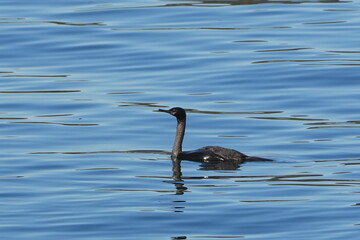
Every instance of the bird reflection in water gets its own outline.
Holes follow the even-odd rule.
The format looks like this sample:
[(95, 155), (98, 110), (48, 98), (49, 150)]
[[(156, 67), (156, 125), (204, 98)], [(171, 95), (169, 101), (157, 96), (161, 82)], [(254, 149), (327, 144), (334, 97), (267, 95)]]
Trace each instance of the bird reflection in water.
[[(173, 181), (170, 183), (173, 183), (176, 189), (176, 195), (183, 195), (188, 188), (185, 185), (182, 178), (181, 164), (181, 160), (177, 159), (172, 159), (172, 170), (173, 174), (172, 177)], [(239, 168), (240, 166), (238, 163), (234, 162), (228, 162), (220, 161), (218, 162), (213, 162), (207, 163), (201, 162), (199, 170), (235, 170)]]
[(174, 181), (173, 183), (176, 189), (176, 195), (183, 195), (184, 193), (187, 189), (187, 187), (185, 187), (182, 178), (181, 165), (181, 161), (177, 160), (174, 160), (172, 161), (173, 167), (172, 166), (173, 175), (172, 177)]

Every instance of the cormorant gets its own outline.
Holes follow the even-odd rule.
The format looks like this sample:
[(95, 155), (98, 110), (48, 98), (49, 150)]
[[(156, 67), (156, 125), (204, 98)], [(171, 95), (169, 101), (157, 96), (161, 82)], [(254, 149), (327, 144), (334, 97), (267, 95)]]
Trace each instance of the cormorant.
[(171, 156), (174, 161), (175, 159), (182, 160), (188, 160), (192, 161), (209, 163), (224, 162), (242, 163), (246, 161), (271, 161), (273, 160), (263, 158), (255, 157), (248, 156), (238, 151), (231, 149), (221, 147), (217, 146), (206, 146), (195, 150), (189, 151), (182, 151), (182, 143), (184, 138), (186, 125), (186, 113), (184, 109), (179, 107), (175, 107), (168, 110), (160, 109), (157, 111), (168, 113), (176, 117), (177, 121), (176, 134)]

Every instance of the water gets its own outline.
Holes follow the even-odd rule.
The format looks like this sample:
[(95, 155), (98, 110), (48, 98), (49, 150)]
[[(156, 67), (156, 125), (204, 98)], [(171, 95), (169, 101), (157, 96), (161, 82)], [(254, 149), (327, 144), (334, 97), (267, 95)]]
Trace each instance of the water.
[[(359, 230), (359, 112), (360, 36), (359, 1), (159, 1), (36, 1), (31, 3), (20, 1), (2, 1), (0, 24), (0, 78), (1, 166), (0, 175), (1, 195), (0, 227), (3, 239), (245, 239), (357, 239)], [(184, 149), (193, 149), (206, 145), (217, 145), (237, 149), (247, 154), (276, 159), (272, 162), (246, 163), (236, 169), (212, 167), (186, 161), (181, 162), (181, 180), (178, 170), (173, 168), (169, 155), (174, 135), (175, 118), (153, 110), (180, 105), (188, 110), (188, 126)]]

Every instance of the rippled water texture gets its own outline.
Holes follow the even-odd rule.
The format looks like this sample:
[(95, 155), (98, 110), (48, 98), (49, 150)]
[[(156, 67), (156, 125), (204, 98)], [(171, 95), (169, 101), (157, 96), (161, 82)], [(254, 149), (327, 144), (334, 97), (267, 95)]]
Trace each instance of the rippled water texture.
[[(358, 239), (360, 194), (359, 116), (360, 36), (359, 1), (182, 1), (178, 0), (118, 1), (5, 1), (0, 10), (0, 142), (1, 146), (0, 195), (0, 226), (2, 239), (87, 239), (278, 239)], [(236, 149), (250, 155), (274, 159), (274, 162), (255, 162), (229, 167), (185, 161), (173, 166), (169, 154), (174, 136), (176, 119), (155, 110), (179, 105), (188, 110), (188, 121), (184, 149), (188, 150), (207, 145), (217, 145)]]

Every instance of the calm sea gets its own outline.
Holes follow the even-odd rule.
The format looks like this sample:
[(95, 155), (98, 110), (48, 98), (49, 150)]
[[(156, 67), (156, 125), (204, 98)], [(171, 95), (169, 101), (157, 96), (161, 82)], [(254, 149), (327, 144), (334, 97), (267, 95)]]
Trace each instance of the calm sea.
[[(2, 0), (0, 12), (0, 229), (2, 239), (62, 240), (67, 239), (85, 240), (194, 239), (281, 239), (354, 240), (359, 238), (360, 226), (360, 44), (360, 1), (292, 1), (245, 0), (241, 1), (153, 0), (126, 1), (100, 0), (44, 1)], [(184, 148), (188, 150), (208, 145), (217, 145), (236, 149), (246, 154), (274, 159), (274, 162), (256, 162), (234, 167), (203, 165), (195, 162), (183, 161), (180, 166), (173, 167), (169, 156), (175, 131), (176, 119), (155, 110), (179, 106), (188, 110), (188, 122)]]

